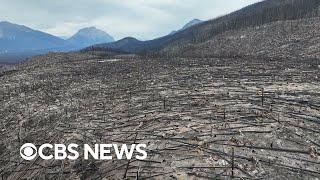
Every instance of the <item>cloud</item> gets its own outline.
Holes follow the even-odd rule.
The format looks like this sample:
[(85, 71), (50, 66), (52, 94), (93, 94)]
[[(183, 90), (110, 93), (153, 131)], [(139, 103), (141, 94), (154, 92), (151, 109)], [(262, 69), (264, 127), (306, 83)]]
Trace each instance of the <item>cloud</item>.
[(224, 0), (131, 0), (123, 0), (119, 1), (111, 0), (64, 0), (62, 1), (58, 0), (54, 1), (50, 0), (30, 0), (26, 1), (16, 0), (0, 0), (0, 20), (5, 20), (24, 25), (60, 36), (70, 36), (81, 28), (89, 26), (95, 26), (107, 32), (118, 39), (128, 36), (136, 37), (143, 40), (158, 37), (169, 33), (173, 30), (179, 29), (187, 22), (195, 18), (206, 20), (217, 17), (258, 1), (260, 0), (233, 0), (232, 3), (228, 3)]

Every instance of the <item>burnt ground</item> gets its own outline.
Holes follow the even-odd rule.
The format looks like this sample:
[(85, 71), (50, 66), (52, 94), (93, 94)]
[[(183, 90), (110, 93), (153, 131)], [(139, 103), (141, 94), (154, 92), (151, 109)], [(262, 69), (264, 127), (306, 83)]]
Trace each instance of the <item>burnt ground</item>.
[[(61, 55), (57, 58), (53, 55), (26, 63), (3, 71), (0, 76), (0, 119), (0, 175), (2, 179), (26, 179), (30, 177), (38, 179), (214, 179), (242, 178), (247, 179), (316, 179), (320, 177), (320, 160), (318, 151), (320, 147), (320, 68), (314, 64), (320, 61), (306, 61), (299, 59), (282, 59), (274, 60), (259, 58), (231, 58), (185, 59), (180, 58), (166, 59), (103, 59), (90, 56), (80, 61), (73, 61), (72, 57)], [(75, 143), (79, 144), (112, 143), (126, 144), (139, 143), (147, 144), (148, 159), (141, 161), (136, 159), (128, 160), (51, 160), (42, 160), (38, 157), (33, 161), (24, 161), (19, 154), (19, 147), (26, 142), (38, 145), (45, 143)]]

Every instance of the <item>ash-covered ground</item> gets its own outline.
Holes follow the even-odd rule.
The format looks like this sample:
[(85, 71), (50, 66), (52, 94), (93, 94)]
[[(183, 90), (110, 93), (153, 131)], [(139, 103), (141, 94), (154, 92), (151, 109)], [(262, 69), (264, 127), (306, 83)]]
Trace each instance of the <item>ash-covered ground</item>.
[[(53, 54), (39, 57), (25, 63), (0, 71), (0, 178), (5, 179), (55, 179), (226, 179), (234, 178), (241, 179), (320, 179), (320, 160), (319, 156), (320, 142), (320, 70), (318, 60), (250, 58), (224, 58), (192, 59), (182, 58), (160, 59), (134, 58), (105, 59), (83, 54)], [(95, 144), (112, 143), (123, 144), (146, 143), (148, 156), (146, 160), (84, 160), (80, 158), (76, 160), (44, 160), (37, 158), (32, 161), (23, 160), (19, 153), (20, 146), (26, 142), (38, 145), (46, 143), (60, 143)]]

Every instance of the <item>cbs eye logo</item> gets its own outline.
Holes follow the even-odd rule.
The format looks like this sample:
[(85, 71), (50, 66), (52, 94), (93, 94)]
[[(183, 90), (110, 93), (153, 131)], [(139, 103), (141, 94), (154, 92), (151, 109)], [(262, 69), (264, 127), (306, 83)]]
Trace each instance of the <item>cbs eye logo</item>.
[(20, 154), (23, 159), (27, 160), (31, 160), (35, 158), (37, 154), (37, 149), (35, 145), (31, 143), (27, 143), (23, 145), (22, 145), (20, 149)]

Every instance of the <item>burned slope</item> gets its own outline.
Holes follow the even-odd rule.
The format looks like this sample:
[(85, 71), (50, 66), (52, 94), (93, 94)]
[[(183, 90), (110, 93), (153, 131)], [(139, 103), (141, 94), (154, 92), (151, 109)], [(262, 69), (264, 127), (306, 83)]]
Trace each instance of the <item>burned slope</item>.
[(190, 43), (199, 43), (204, 42), (224, 32), (232, 30), (237, 30), (250, 27), (257, 26), (268, 23), (278, 21), (292, 20), (304, 18), (317, 17), (319, 16), (319, 0), (266, 0), (249, 6), (227, 15), (208, 21), (196, 25), (179, 32), (149, 41), (126, 41), (120, 40), (119, 42), (97, 45), (93, 47), (108, 48), (115, 48), (126, 52), (135, 53), (145, 53), (152, 54), (165, 47), (180, 46)]
[(320, 58), (319, 43), (320, 45), (320, 32), (319, 28), (320, 22), (320, 18), (310, 18), (306, 19), (286, 21), (280, 21), (235, 31), (229, 31), (216, 36), (206, 42), (193, 44), (191, 43), (183, 45), (169, 46), (160, 51), (162, 55), (193, 57), (223, 57), (246, 56), (256, 56), (286, 58), (298, 58), (302, 59), (309, 58)]

